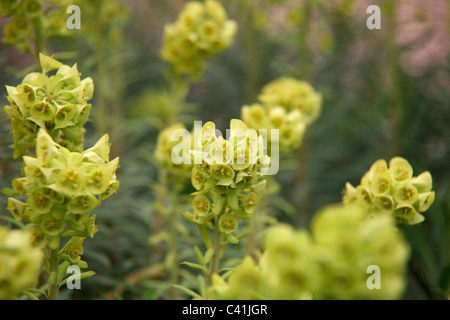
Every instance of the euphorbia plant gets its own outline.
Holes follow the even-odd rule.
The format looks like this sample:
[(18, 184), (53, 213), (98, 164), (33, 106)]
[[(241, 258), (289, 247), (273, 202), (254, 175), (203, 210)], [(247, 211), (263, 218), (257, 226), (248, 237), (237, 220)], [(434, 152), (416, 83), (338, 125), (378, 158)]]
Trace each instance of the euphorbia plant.
[[(87, 264), (80, 259), (83, 249), (83, 239), (87, 237), (93, 237), (98, 229), (95, 223), (95, 215), (90, 216), (90, 212), (104, 200), (117, 190), (119, 183), (114, 175), (118, 165), (118, 158), (109, 162), (109, 148), (107, 134), (93, 147), (82, 152), (72, 152), (53, 141), (44, 129), (40, 129), (37, 138), (36, 151), (37, 157), (24, 156), (24, 177), (16, 180), (15, 190), (18, 194), (28, 196), (25, 202), (9, 197), (8, 209), (17, 221), (23, 222), (32, 233), (32, 244), (43, 249), (44, 257), (44, 265), (49, 275), (48, 282), (49, 288), (48, 295), (52, 300), (57, 297), (58, 289), (62, 285), (67, 268), (71, 265), (76, 265), (81, 268), (86, 268)], [(69, 238), (68, 242), (61, 248), (61, 244), (64, 238)], [(91, 272), (83, 276), (94, 275)]]
[[(198, 224), (202, 238), (208, 250), (202, 259), (197, 253), (199, 263), (204, 264), (202, 269), (209, 280), (219, 269), (219, 262), (228, 243), (238, 243), (239, 238), (246, 235), (237, 235), (239, 219), (247, 219), (251, 217), (260, 199), (265, 192), (266, 182), (263, 175), (270, 164), (270, 159), (265, 153), (262, 137), (254, 130), (249, 129), (241, 120), (233, 119), (230, 125), (230, 135), (228, 139), (216, 135), (214, 122), (208, 122), (203, 126), (201, 135), (194, 137), (194, 147), (192, 153), (194, 164), (191, 173), (192, 184), (197, 191), (193, 193), (192, 207), (194, 212), (185, 212), (184, 216), (188, 221)], [(212, 242), (208, 233), (208, 228), (213, 231)]]
[[(23, 159), (23, 177), (14, 179), (10, 193), (22, 198), (9, 198), (8, 208), (15, 219), (32, 233), (32, 244), (42, 249), (43, 255), (43, 263), (48, 274), (48, 298), (57, 299), (59, 289), (65, 282), (66, 269), (72, 264), (84, 269), (88, 265), (79, 258), (83, 252), (83, 240), (87, 237), (93, 237), (98, 229), (95, 223), (95, 216), (89, 213), (104, 200), (116, 191), (119, 185), (115, 172), (118, 166), (118, 157), (110, 162), (109, 155), (110, 148), (107, 134), (102, 137), (93, 147), (83, 151), (84, 124), (87, 120), (91, 106), (86, 102), (93, 96), (93, 79), (81, 80), (76, 65), (72, 67), (66, 66), (50, 57), (40, 54), (42, 73), (32, 73), (26, 76), (22, 83), (16, 87), (7, 87), (9, 105), (4, 108), (11, 117), (14, 139), (15, 156)], [(91, 276), (94, 272), (86, 272), (80, 276), (84, 278)], [(46, 73), (58, 69), (54, 76)], [(35, 149), (30, 153), (31, 148)]]
[[(266, 134), (268, 154), (271, 155), (272, 136), (272, 130), (277, 130), (277, 138), (281, 170), (289, 166), (288, 162), (295, 152), (299, 150), (308, 127), (317, 120), (320, 114), (322, 106), (322, 96), (308, 82), (286, 77), (282, 77), (272, 81), (263, 87), (258, 97), (261, 102), (243, 106), (241, 110), (241, 117), (248, 127), (257, 130), (263, 129)], [(258, 208), (258, 214), (253, 217), (251, 223), (252, 232), (247, 245), (248, 252), (253, 256), (258, 255), (259, 245), (256, 239), (261, 231), (265, 229), (265, 225), (269, 222), (274, 222), (270, 218), (267, 212), (269, 209), (268, 202), (274, 200), (283, 203), (283, 208), (292, 211), (294, 209), (275, 194), (279, 189), (276, 179), (267, 178), (269, 194), (273, 197), (270, 200), (266, 198)]]
[[(168, 271), (171, 284), (179, 284), (179, 261), (184, 258), (180, 254), (180, 245), (182, 241), (186, 241), (186, 231), (183, 235), (183, 240), (179, 239), (179, 230), (186, 230), (180, 219), (180, 208), (185, 211), (190, 201), (185, 201), (182, 190), (189, 181), (192, 165), (182, 164), (174, 164), (171, 157), (172, 149), (177, 143), (171, 140), (172, 133), (176, 130), (185, 128), (182, 123), (186, 118), (186, 113), (190, 107), (185, 100), (193, 82), (200, 80), (208, 59), (226, 49), (232, 44), (236, 29), (236, 22), (229, 20), (225, 10), (218, 1), (208, 0), (202, 3), (191, 1), (184, 6), (176, 21), (165, 26), (163, 45), (161, 49), (161, 58), (170, 63), (170, 69), (166, 70), (165, 74), (169, 89), (161, 89), (152, 93), (150, 101), (146, 104), (146, 108), (151, 110), (154, 105), (158, 110), (158, 118), (151, 117), (152, 124), (157, 124), (165, 129), (159, 132), (154, 156), (159, 169), (158, 182), (155, 187), (157, 201), (155, 203), (156, 211), (154, 227), (154, 234), (150, 239), (150, 243), (154, 244), (165, 239), (168, 246), (165, 264)], [(171, 290), (171, 299), (178, 299), (178, 290)]]

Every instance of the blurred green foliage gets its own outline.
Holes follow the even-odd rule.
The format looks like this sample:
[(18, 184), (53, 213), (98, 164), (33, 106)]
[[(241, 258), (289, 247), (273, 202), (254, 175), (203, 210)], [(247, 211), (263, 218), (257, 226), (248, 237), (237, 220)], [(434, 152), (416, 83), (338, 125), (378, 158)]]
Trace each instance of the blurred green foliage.
[[(99, 23), (99, 28), (86, 28), (82, 19), (82, 29), (49, 38), (43, 50), (68, 65), (80, 60), (78, 68), (84, 77), (92, 77), (96, 85), (91, 112), (94, 120), (86, 125), (86, 145), (92, 145), (105, 131), (109, 131), (113, 157), (120, 155), (121, 165), (117, 174), (122, 186), (114, 197), (94, 211), (100, 228), (95, 238), (85, 240), (83, 258), (97, 275), (82, 282), (82, 290), (63, 290), (59, 298), (88, 299), (101, 298), (168, 299), (168, 283), (163, 261), (165, 246), (149, 246), (155, 222), (158, 168), (153, 157), (158, 132), (171, 122), (182, 121), (190, 129), (193, 120), (212, 121), (223, 131), (231, 118), (239, 118), (241, 106), (255, 102), (262, 87), (282, 75), (308, 81), (323, 97), (322, 111), (318, 120), (308, 128), (301, 147), (286, 163), (275, 178), (280, 186), (280, 198), (296, 210), (282, 210), (287, 205), (269, 206), (270, 215), (298, 227), (309, 227), (312, 216), (323, 206), (341, 201), (341, 192), (347, 181), (355, 185), (375, 160), (401, 156), (408, 160), (415, 172), (431, 171), (436, 200), (427, 213), (421, 226), (400, 226), (412, 248), (404, 299), (447, 299), (450, 294), (450, 125), (450, 46), (443, 41), (430, 45), (427, 41), (443, 35), (449, 36), (448, 19), (450, 8), (446, 0), (436, 1), (438, 10), (406, 1), (380, 1), (382, 12), (382, 30), (369, 30), (366, 26), (366, 1), (265, 1), (247, 0), (223, 1), (230, 18), (237, 21), (238, 29), (233, 47), (209, 60), (201, 80), (193, 85), (188, 93), (178, 90), (180, 99), (161, 95), (161, 92), (177, 92), (162, 71), (168, 66), (160, 58), (164, 25), (175, 20), (185, 1), (132, 0), (113, 2), (126, 8), (127, 15), (111, 15), (119, 20), (87, 18)], [(5, 84), (16, 85), (33, 63), (33, 58), (2, 42), (0, 46), (1, 96), (6, 95)], [(11, 127), (3, 112), (0, 127), (0, 188), (10, 187), (10, 181), (20, 174), (20, 164), (13, 159)], [(241, 246), (233, 246), (228, 255), (230, 265), (237, 265), (232, 259), (244, 257), (245, 240)], [(194, 257), (192, 243), (200, 242), (194, 238), (180, 244), (183, 257)], [(197, 282), (196, 274), (183, 265), (182, 271), (187, 287)], [(82, 12), (90, 13), (101, 7), (101, 1), (79, 3)], [(7, 196), (0, 197), (0, 212), (5, 224), (10, 224), (6, 210)], [(436, 37), (414, 36), (413, 24)], [(430, 60), (436, 50), (445, 57)], [(174, 110), (162, 110), (173, 99)], [(191, 236), (198, 231), (184, 224)], [(2, 29), (9, 20), (1, 18)], [(185, 193), (193, 192), (187, 186)], [(8, 103), (2, 98), (2, 106)]]

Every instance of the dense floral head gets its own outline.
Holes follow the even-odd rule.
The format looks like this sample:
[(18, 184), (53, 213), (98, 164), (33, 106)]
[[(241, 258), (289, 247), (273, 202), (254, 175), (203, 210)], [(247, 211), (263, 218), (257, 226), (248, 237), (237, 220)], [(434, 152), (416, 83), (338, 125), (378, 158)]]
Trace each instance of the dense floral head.
[[(63, 64), (50, 57), (40, 54), (40, 61), (43, 73), (34, 72), (27, 75), (18, 87), (6, 86), (9, 106), (5, 106), (5, 110), (11, 119), (14, 138), (15, 157), (20, 157), (27, 154), (30, 147), (34, 147), (37, 134), (40, 128), (45, 128), (55, 141), (73, 151), (83, 151), (84, 131), (83, 125), (87, 122), (91, 108), (88, 102), (92, 97), (94, 88), (92, 79), (88, 77), (82, 80), (76, 64), (71, 67)], [(49, 76), (48, 72), (57, 70), (55, 74)]]
[(315, 91), (313, 87), (309, 83), (292, 78), (279, 78), (266, 85), (259, 96), (259, 99), (262, 103), (270, 108), (274, 108), (280, 106), (284, 108), (288, 112), (294, 110), (298, 110), (301, 114), (303, 121), (308, 125), (314, 122), (320, 114), (322, 101), (321, 95)]
[(231, 238), (231, 233), (237, 229), (238, 225), (237, 217), (244, 219), (249, 218), (255, 209), (258, 202), (265, 190), (266, 181), (263, 177), (265, 170), (270, 166), (270, 158), (264, 154), (264, 148), (261, 137), (254, 130), (250, 130), (241, 120), (232, 119), (228, 139), (216, 135), (214, 122), (205, 123), (199, 135), (194, 134), (192, 156), (194, 163), (191, 173), (192, 184), (196, 190), (193, 202), (194, 213), (185, 213), (185, 217), (192, 222), (203, 224), (218, 216), (219, 229)]
[(428, 210), (435, 198), (435, 194), (432, 190), (432, 178), (428, 170), (413, 178), (413, 170), (408, 161), (400, 157), (396, 157), (391, 159), (388, 166), (385, 160), (377, 160), (363, 176), (360, 184), (356, 188), (347, 182), (344, 192), (343, 203), (357, 203), (365, 207), (372, 213), (384, 213), (392, 215), (396, 218), (399, 223), (414, 224), (421, 223), (424, 219), (422, 213)]
[(21, 292), (26, 289), (33, 288), (37, 284), (41, 262), (41, 255), (40, 250), (32, 245), (33, 235), (27, 230), (11, 230), (0, 226), (0, 300), (11, 299), (16, 299)]
[(206, 59), (230, 46), (236, 31), (236, 24), (233, 20), (228, 20), (225, 10), (219, 2), (214, 0), (207, 0), (203, 2), (188, 2), (179, 16), (176, 22), (165, 27), (164, 40), (162, 51), (162, 55), (163, 59), (171, 63), (176, 71), (182, 74), (187, 74), (195, 77), (202, 71), (205, 59)]
[[(358, 206), (331, 206), (322, 210), (314, 217), (311, 233), (304, 230), (294, 230), (291, 226), (283, 224), (274, 226), (267, 230), (264, 242), (264, 254), (257, 264), (249, 257), (245, 258), (243, 263), (233, 271), (227, 281), (216, 275), (211, 286), (207, 291), (207, 298), (212, 299), (336, 299), (396, 299), (400, 297), (405, 285), (404, 275), (406, 270), (409, 250), (406, 242), (389, 217), (380, 216), (364, 221), (365, 209)], [(370, 290), (367, 286), (367, 268), (372, 265), (377, 265), (382, 270), (381, 283), (381, 290)]]
[[(44, 235), (39, 243), (44, 244), (47, 236), (69, 236), (92, 237), (97, 230), (95, 223), (95, 216), (89, 217), (90, 212), (104, 200), (117, 190), (119, 183), (116, 177), (115, 172), (118, 166), (118, 158), (109, 161), (109, 146), (107, 134), (103, 137), (91, 148), (81, 153), (73, 152), (55, 143), (43, 128), (38, 132), (36, 148), (37, 157), (24, 156), (24, 168), (25, 176), (13, 185), (18, 194), (24, 194), (28, 196), (26, 202), (11, 198), (9, 199), (8, 208), (16, 220), (38, 226)], [(70, 227), (65, 229), (65, 225)]]
[[(273, 140), (277, 140), (279, 145), (279, 151), (282, 153), (287, 153), (299, 147), (303, 139), (307, 126), (316, 120), (320, 113), (321, 107), (321, 95), (315, 91), (307, 82), (301, 81), (291, 78), (281, 78), (275, 80), (264, 87), (259, 97), (261, 104), (255, 104), (244, 106), (241, 110), (241, 116), (243, 120), (249, 127), (261, 131), (265, 128), (267, 137), (270, 155)], [(277, 130), (278, 136), (273, 136), (274, 129)]]
[(271, 153), (271, 147), (273, 143), (276, 143), (273, 134), (273, 130), (278, 130), (278, 143), (280, 152), (285, 153), (295, 149), (301, 145), (306, 128), (306, 124), (299, 110), (287, 111), (283, 107), (267, 108), (259, 104), (251, 104), (253, 105), (243, 107), (241, 111), (242, 119), (249, 127), (259, 131), (261, 135), (262, 133), (261, 129), (265, 129), (265, 132), (269, 154)]

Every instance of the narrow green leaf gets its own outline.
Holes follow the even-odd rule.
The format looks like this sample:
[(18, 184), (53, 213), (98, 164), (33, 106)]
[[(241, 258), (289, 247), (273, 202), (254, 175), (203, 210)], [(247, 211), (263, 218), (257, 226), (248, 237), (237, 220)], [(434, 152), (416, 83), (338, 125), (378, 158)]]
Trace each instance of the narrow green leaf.
[(201, 236), (205, 245), (206, 245), (207, 249), (212, 249), (212, 245), (210, 240), (209, 235), (205, 226), (203, 225), (199, 225), (199, 228)]
[(193, 297), (194, 298), (198, 298), (202, 299), (202, 296), (186, 287), (180, 285), (176, 285), (174, 284), (170, 286), (172, 286), (180, 290), (186, 294)]
[(197, 278), (198, 280), (198, 285), (200, 293), (201, 296), (204, 297), (206, 296), (206, 288), (207, 286), (205, 278), (203, 276), (199, 275)]
[(204, 266), (205, 264), (203, 257), (203, 255), (200, 249), (196, 246), (194, 247), (195, 255), (197, 260), (200, 265)]
[(68, 261), (63, 261), (58, 267), (58, 273), (57, 282), (60, 283), (63, 279), (65, 275), (70, 264)]
[(203, 260), (205, 264), (209, 263), (209, 262), (213, 256), (214, 254), (214, 250), (212, 249), (208, 249), (205, 254), (203, 258)]
[(79, 275), (75, 274), (70, 276), (62, 281), (59, 287), (61, 287), (67, 283), (70, 279), (70, 281), (76, 279), (78, 276), (80, 280), (86, 279), (90, 277), (91, 277), (96, 274), (94, 271), (86, 271), (88, 272), (84, 272)]
[(201, 271), (207, 272), (207, 268), (201, 265), (195, 263), (187, 262), (181, 262), (181, 264), (187, 265), (189, 267), (194, 269), (203, 270)]
[(29, 290), (25, 290), (24, 292), (23, 290), (23, 294), (32, 300), (39, 300), (39, 298), (31, 292)]

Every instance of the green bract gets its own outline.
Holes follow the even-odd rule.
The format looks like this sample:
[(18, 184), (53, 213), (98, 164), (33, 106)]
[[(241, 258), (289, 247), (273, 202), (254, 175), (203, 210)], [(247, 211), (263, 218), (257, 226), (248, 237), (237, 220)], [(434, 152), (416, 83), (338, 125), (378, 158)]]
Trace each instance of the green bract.
[(0, 300), (11, 299), (16, 299), (21, 292), (26, 289), (32, 288), (37, 284), (41, 262), (41, 254), (39, 249), (34, 247), (31, 242), (38, 242), (31, 230), (10, 230), (4, 227), (0, 227)]
[(222, 233), (229, 234), (237, 230), (238, 224), (237, 217), (244, 219), (250, 218), (265, 190), (266, 182), (263, 178), (264, 170), (270, 163), (270, 158), (264, 152), (262, 145), (262, 137), (257, 134), (255, 130), (249, 129), (241, 120), (233, 119), (230, 125), (230, 130), (228, 139), (216, 136), (214, 131), (215, 127), (214, 123), (209, 122), (204, 125), (198, 138), (194, 133), (192, 156), (194, 163), (191, 179), (193, 187), (197, 190), (193, 203), (194, 213), (185, 213), (185, 217), (190, 221), (200, 224), (205, 224), (217, 216), (217, 226)]
[(164, 32), (164, 42), (161, 54), (163, 59), (171, 63), (178, 73), (190, 75), (195, 77), (199, 75), (203, 69), (205, 60), (230, 46), (236, 31), (236, 22), (227, 19), (226, 13), (220, 2), (213, 0), (207, 0), (204, 2), (196, 2), (192, 1), (187, 3), (175, 23), (166, 26)]
[[(93, 82), (91, 78), (81, 79), (76, 64), (70, 67), (59, 62), (48, 56), (40, 54), (40, 62), (43, 72), (39, 73), (34, 72), (27, 75), (17, 87), (6, 86), (9, 106), (5, 106), (5, 110), (11, 119), (14, 141), (15, 157), (21, 157), (28, 154), (28, 149), (34, 147), (39, 128), (45, 128), (54, 141), (67, 147), (72, 151), (83, 151), (84, 131), (83, 126), (88, 118), (91, 106), (88, 102), (93, 96)], [(57, 70), (52, 76), (48, 73)]]
[[(372, 219), (365, 220), (366, 210), (359, 206), (350, 205), (326, 207), (314, 217), (310, 233), (304, 230), (294, 230), (290, 225), (280, 224), (272, 227), (266, 232), (263, 255), (256, 264), (249, 256), (231, 274), (227, 281), (217, 275), (213, 277), (212, 286), (208, 288), (206, 295), (207, 299), (282, 299), (396, 299), (400, 297), (405, 286), (405, 277), (409, 248), (402, 235), (388, 216), (376, 216)], [(376, 265), (382, 270), (381, 283), (381, 290), (370, 290), (366, 285), (369, 275), (366, 270), (372, 265)]]
[(376, 213), (384, 213), (393, 215), (399, 223), (416, 224), (421, 222), (425, 219), (421, 214), (429, 209), (435, 198), (435, 194), (432, 190), (432, 179), (431, 175), (428, 171), (421, 173), (418, 177), (413, 177), (413, 169), (406, 159), (395, 157), (389, 163), (389, 168), (385, 160), (378, 160), (373, 164), (368, 172), (364, 174), (359, 185), (355, 188), (347, 181), (342, 202), (347, 203), (357, 203), (368, 209), (371, 214)]

